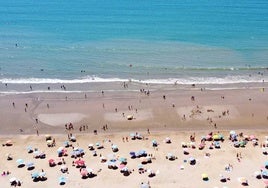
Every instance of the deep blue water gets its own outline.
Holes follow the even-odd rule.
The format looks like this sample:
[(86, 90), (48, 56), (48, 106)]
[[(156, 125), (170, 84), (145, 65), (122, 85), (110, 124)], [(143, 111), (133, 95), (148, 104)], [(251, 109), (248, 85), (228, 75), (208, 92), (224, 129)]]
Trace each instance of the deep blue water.
[(60, 1), (50, 0), (43, 1), (27, 0), (0, 0), (0, 82), (7, 82), (11, 79), (18, 79), (12, 82), (24, 81), (26, 82), (38, 78), (37, 82), (47, 79), (74, 80), (89, 80), (94, 76), (96, 81), (101, 78), (109, 80), (113, 78), (162, 81), (178, 80), (182, 83), (195, 82), (254, 82), (267, 81), (268, 53), (268, 1), (239, 0), (235, 1), (217, 1), (203, 0), (199, 1), (175, 0), (136, 1), (132, 0), (111, 0), (107, 1), (101, 0)]

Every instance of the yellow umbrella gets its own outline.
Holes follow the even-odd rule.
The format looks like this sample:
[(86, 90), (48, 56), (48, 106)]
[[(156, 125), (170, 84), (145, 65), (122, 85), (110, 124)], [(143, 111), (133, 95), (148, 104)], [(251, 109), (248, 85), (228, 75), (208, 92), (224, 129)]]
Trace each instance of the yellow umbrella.
[(212, 138), (215, 140), (218, 140), (220, 138), (218, 134), (215, 134), (215, 136), (214, 134)]
[(204, 180), (208, 180), (208, 175), (205, 173), (202, 174), (202, 179)]

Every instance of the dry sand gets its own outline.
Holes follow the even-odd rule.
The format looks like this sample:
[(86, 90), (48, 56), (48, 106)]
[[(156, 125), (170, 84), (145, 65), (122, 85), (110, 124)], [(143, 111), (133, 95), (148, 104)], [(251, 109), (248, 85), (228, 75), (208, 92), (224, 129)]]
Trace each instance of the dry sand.
[[(75, 129), (70, 132), (77, 136), (77, 142), (73, 143), (75, 147), (82, 147), (86, 152), (84, 159), (88, 167), (92, 168), (96, 171), (101, 170), (96, 177), (83, 180), (80, 176), (79, 170), (72, 166), (73, 159), (69, 156), (64, 158), (69, 168), (69, 174), (65, 174), (68, 180), (64, 187), (139, 187), (141, 182), (150, 182), (152, 187), (183, 187), (187, 188), (204, 187), (242, 187), (236, 178), (245, 176), (249, 182), (249, 187), (264, 187), (263, 179), (258, 180), (252, 175), (256, 171), (261, 169), (268, 157), (262, 154), (263, 149), (259, 147), (253, 147), (251, 142), (244, 148), (234, 148), (228, 138), (229, 130), (235, 130), (250, 135), (254, 133), (262, 143), (268, 133), (268, 101), (267, 92), (262, 92), (258, 89), (241, 89), (237, 90), (199, 91), (195, 90), (176, 90), (151, 92), (150, 97), (138, 92), (107, 93), (103, 96), (98, 93), (88, 93), (86, 100), (83, 94), (68, 94), (68, 100), (64, 100), (66, 94), (55, 94), (51, 93), (24, 95), (4, 96), (0, 98), (1, 144), (10, 139), (15, 143), (9, 147), (5, 146), (0, 148), (0, 158), (1, 162), (0, 171), (12, 171), (8, 177), (0, 177), (1, 187), (9, 187), (9, 178), (16, 177), (23, 181), (22, 187), (58, 187), (58, 177), (62, 175), (58, 166), (52, 168), (48, 166), (48, 159), (57, 157), (57, 147), (62, 146), (69, 132), (65, 128), (65, 124), (73, 123)], [(189, 136), (195, 133), (198, 145), (202, 136), (211, 131), (223, 133), (226, 139), (221, 145), (221, 149), (209, 150), (207, 144), (204, 150), (190, 149), (190, 155), (184, 155), (181, 146), (181, 142), (189, 142)], [(129, 176), (125, 177), (117, 170), (109, 170), (106, 163), (100, 163), (99, 155), (108, 156), (112, 153), (111, 143), (118, 145), (119, 151), (114, 155), (127, 158), (129, 169), (135, 169)], [(139, 174), (137, 168), (141, 159), (130, 159), (129, 152), (138, 150), (143, 149), (153, 154), (156, 159), (150, 164), (145, 165), (146, 169), (151, 169), (158, 173), (155, 177), (149, 178), (147, 173)], [(18, 169), (15, 162), (19, 158), (34, 162), (36, 166), (36, 170), (28, 171), (25, 167)], [(48, 179), (43, 182), (33, 182), (31, 178), (31, 172), (45, 169)], [(29, 145), (46, 153), (46, 159), (34, 159), (32, 154), (28, 154), (25, 148)], [(98, 157), (93, 157), (92, 152), (87, 149), (88, 143), (103, 142), (105, 149), (97, 151)], [(122, 137), (128, 137), (131, 132), (140, 132), (147, 139), (123, 142)], [(52, 134), (56, 141), (56, 147), (47, 148), (44, 134)], [(191, 156), (197, 158), (197, 164), (193, 166), (183, 162)], [(219, 180), (220, 173), (230, 177), (230, 181), (222, 184)], [(164, 157), (170, 152), (178, 158), (174, 161), (169, 161)], [(160, 144), (157, 151), (153, 148), (151, 143), (154, 138)], [(230, 172), (226, 172), (224, 168), (226, 164), (232, 164), (234, 169)], [(209, 181), (202, 181), (201, 173), (208, 173)], [(166, 144), (162, 141), (168, 136), (172, 139), (172, 144)], [(6, 160), (6, 153), (11, 153), (14, 159), (10, 161)], [(240, 163), (236, 157), (237, 152), (243, 155)], [(133, 115), (134, 120), (127, 120), (126, 115)], [(204, 156), (207, 151), (211, 154), (209, 158)], [(93, 135), (93, 130), (98, 130), (98, 135)], [(183, 170), (178, 169), (182, 164), (186, 168)], [(229, 115), (221, 114), (228, 109)], [(195, 101), (190, 100), (191, 96), (195, 96)], [(107, 124), (108, 130), (101, 129)], [(72, 148), (68, 148), (69, 155)], [(13, 101), (16, 107), (11, 106)], [(182, 119), (184, 114), (187, 120)], [(151, 134), (146, 133), (148, 128)], [(39, 136), (35, 135), (38, 129)], [(162, 99), (164, 94), (167, 99)], [(217, 128), (213, 127), (216, 122)]]

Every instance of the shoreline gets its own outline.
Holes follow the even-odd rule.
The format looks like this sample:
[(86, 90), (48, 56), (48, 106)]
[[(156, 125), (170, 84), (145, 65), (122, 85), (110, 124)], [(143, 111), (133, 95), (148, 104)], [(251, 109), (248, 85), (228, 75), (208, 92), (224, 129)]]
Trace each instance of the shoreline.
[[(26, 134), (34, 134), (33, 127), (37, 126), (40, 131), (50, 132), (63, 133), (64, 124), (71, 122), (71, 119), (58, 124), (61, 126), (51, 126), (43, 122), (36, 123), (39, 114), (79, 114), (84, 115), (82, 119), (75, 123), (76, 132), (80, 126), (87, 124), (91, 131), (95, 129), (100, 130), (103, 125), (108, 124), (115, 131), (135, 129), (140, 129), (152, 128), (158, 130), (167, 129), (180, 131), (190, 129), (205, 130), (214, 129), (211, 123), (208, 122), (207, 118), (211, 118), (217, 125), (217, 129), (230, 129), (234, 128), (265, 129), (268, 124), (268, 115), (265, 110), (268, 105), (268, 101), (265, 97), (268, 90), (252, 89), (218, 90), (201, 90), (196, 87), (184, 90), (173, 88), (168, 88), (148, 89), (150, 92), (149, 97), (147, 94), (137, 90), (133, 91), (132, 84), (126, 90), (111, 92), (106, 91), (102, 94), (102, 87), (99, 92), (85, 93), (56, 93), (52, 91), (48, 93), (37, 93), (0, 96), (0, 103), (3, 107), (0, 111), (0, 118), (2, 118), (2, 124), (9, 125), (10, 131), (6, 128), (0, 127), (1, 133), (6, 134), (14, 132), (18, 134), (18, 129), (21, 129), (12, 124), (21, 124), (22, 129), (26, 129)], [(187, 121), (182, 120), (183, 115), (190, 116), (192, 110), (196, 110), (197, 105), (202, 112), (192, 119), (187, 117)], [(129, 122), (122, 114), (124, 113), (126, 117), (128, 115), (141, 116)], [(230, 115), (220, 118), (222, 111), (231, 110)], [(191, 101), (191, 96), (195, 96), (197, 100)], [(210, 108), (214, 108), (213, 112), (209, 112)], [(13, 101), (17, 107), (12, 107)], [(128, 110), (129, 105), (134, 107)], [(162, 99), (165, 94), (166, 99)], [(224, 95), (225, 99), (221, 99)], [(118, 109), (117, 113), (114, 109)], [(28, 107), (25, 106), (27, 102)]]

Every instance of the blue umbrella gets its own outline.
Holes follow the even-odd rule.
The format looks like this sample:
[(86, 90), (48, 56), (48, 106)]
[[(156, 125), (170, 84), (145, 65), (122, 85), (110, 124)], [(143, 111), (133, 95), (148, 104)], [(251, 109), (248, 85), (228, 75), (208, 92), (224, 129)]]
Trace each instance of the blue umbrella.
[(29, 162), (25, 165), (29, 168), (29, 167), (33, 167), (34, 165), (34, 163), (33, 162)]
[(268, 167), (268, 161), (266, 161), (264, 165), (266, 167)]
[(39, 173), (37, 172), (35, 172), (31, 174), (32, 178), (35, 179), (39, 177)]
[(58, 182), (59, 180), (59, 184), (65, 184), (66, 182), (66, 177), (62, 176), (60, 178), (59, 176)]
[(16, 162), (19, 164), (24, 164), (24, 160), (22, 159), (18, 159)]
[(132, 156), (135, 156), (135, 152), (131, 151), (129, 154)]

